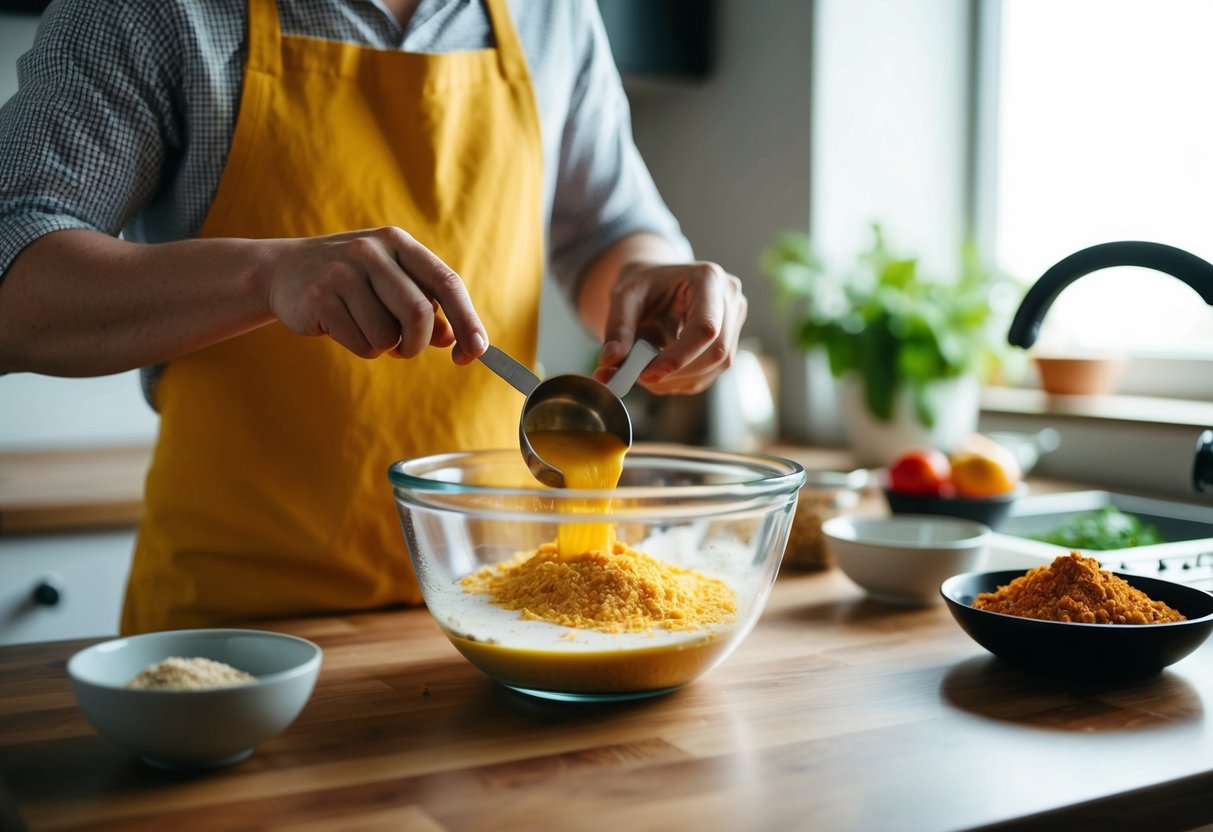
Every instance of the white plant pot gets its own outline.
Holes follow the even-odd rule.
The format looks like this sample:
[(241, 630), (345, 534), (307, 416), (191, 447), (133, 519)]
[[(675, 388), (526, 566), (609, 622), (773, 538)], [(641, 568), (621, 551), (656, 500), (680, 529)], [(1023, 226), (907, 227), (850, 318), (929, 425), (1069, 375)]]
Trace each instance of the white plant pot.
[(930, 429), (919, 423), (911, 398), (904, 389), (895, 398), (892, 418), (888, 423), (879, 420), (867, 409), (862, 378), (852, 374), (838, 381), (839, 405), (844, 431), (859, 464), (869, 467), (888, 466), (902, 451), (911, 446), (927, 446), (948, 450), (977, 429), (980, 406), (980, 385), (976, 377), (970, 375), (933, 382), (926, 393), (935, 408), (936, 424)]

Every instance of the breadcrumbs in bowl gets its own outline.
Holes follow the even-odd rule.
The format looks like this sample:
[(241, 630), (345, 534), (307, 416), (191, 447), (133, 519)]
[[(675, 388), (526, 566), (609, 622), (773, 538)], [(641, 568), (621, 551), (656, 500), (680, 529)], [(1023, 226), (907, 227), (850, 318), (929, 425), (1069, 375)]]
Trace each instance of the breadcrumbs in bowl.
[(225, 663), (201, 657), (186, 658), (171, 656), (149, 666), (125, 684), (125, 688), (133, 690), (208, 690), (257, 682), (255, 676)]
[(617, 541), (610, 552), (592, 551), (562, 559), (553, 543), (544, 544), (534, 553), (522, 553), (503, 563), (485, 567), (460, 581), (466, 591), (488, 595), (499, 607), (520, 611), (525, 619), (546, 621), (562, 626), (611, 633), (638, 632), (660, 627), (672, 630), (688, 630), (714, 624), (731, 623), (736, 612), (736, 594), (722, 581), (667, 564)]
[(321, 648), (306, 639), (268, 631), (220, 628), (156, 632), (105, 641), (79, 651), (67, 663), (69, 681), (83, 714), (99, 733), (158, 768), (207, 769), (233, 765), (249, 757), (257, 746), (286, 729), (302, 711), (314, 688), (322, 660)]
[(1151, 599), (1147, 594), (1116, 575), (1103, 570), (1097, 560), (1074, 552), (1056, 558), (1052, 564), (1037, 567), (994, 591), (979, 594), (972, 605), (977, 609), (1037, 619), (1095, 624), (1140, 625), (1184, 621), (1186, 617), (1163, 602)]
[(1100, 570), (1093, 560), (1074, 553), (1029, 571), (1019, 570), (968, 573), (950, 577), (939, 590), (956, 622), (979, 644), (1007, 664), (1030, 673), (1085, 683), (1142, 678), (1153, 675), (1186, 657), (1204, 643), (1213, 630), (1213, 595), (1195, 587), (1151, 577)]

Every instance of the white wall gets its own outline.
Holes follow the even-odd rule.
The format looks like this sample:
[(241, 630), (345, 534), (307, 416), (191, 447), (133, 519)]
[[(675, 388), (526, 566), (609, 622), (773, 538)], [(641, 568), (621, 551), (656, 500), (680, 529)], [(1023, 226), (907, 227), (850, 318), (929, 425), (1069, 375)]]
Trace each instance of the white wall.
[(958, 264), (965, 227), (969, 2), (965, 0), (817, 0), (814, 73), (814, 163), (812, 233), (827, 261), (848, 264), (853, 255), (870, 244), (869, 224), (881, 220), (892, 243), (921, 257), (927, 266), (952, 271)]

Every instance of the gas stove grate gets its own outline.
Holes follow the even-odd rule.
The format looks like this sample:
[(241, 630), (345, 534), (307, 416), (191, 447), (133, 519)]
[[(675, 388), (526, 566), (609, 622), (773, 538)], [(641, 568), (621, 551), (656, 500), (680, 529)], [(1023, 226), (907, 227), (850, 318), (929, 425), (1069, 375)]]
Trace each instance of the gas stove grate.
[(1198, 587), (1213, 592), (1213, 552), (1199, 552), (1201, 553), (1175, 555), (1163, 557), (1122, 557), (1100, 558), (1102, 567), (1111, 571), (1161, 578)]

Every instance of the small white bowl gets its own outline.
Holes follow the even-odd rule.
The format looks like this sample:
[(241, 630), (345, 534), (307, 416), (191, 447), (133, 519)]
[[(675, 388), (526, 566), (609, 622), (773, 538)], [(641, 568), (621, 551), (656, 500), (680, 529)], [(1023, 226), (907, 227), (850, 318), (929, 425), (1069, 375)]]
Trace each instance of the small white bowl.
[[(75, 654), (66, 665), (71, 685), (83, 713), (100, 734), (140, 755), (146, 762), (162, 768), (201, 769), (229, 766), (248, 758), (258, 744), (286, 729), (297, 717), (313, 692), (323, 653), (315, 643), (297, 637), (265, 631), (236, 629), (200, 629), (150, 633), (98, 643)], [(147, 667), (172, 656), (184, 658), (202, 657), (227, 664), (258, 677), (255, 682), (233, 687), (204, 690), (175, 691), (126, 689), (125, 685)]]
[(988, 526), (972, 521), (949, 517), (920, 515), (899, 515), (888, 517), (860, 517), (847, 515), (834, 518), (823, 524), (823, 534), (837, 564), (847, 577), (865, 589), (872, 598), (889, 603), (925, 605), (941, 602), (940, 587), (943, 581), (956, 574), (980, 570), (984, 565), (992, 532)]

